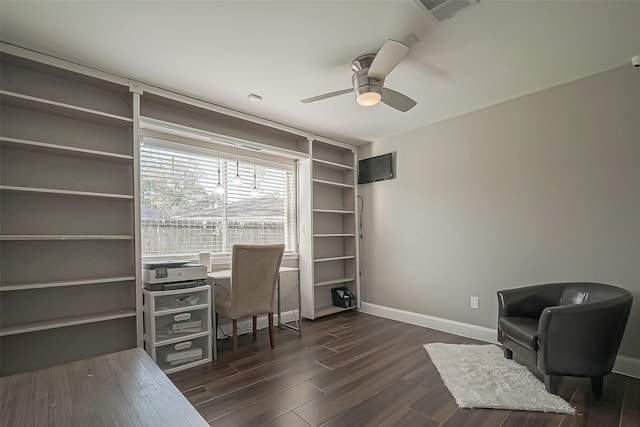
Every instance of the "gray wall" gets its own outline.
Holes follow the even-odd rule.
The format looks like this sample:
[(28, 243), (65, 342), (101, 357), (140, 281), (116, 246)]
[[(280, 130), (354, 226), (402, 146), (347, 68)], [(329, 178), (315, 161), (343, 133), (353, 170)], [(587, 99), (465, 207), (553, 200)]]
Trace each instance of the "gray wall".
[[(496, 290), (553, 281), (591, 281), (615, 284), (630, 290), (636, 297), (620, 354), (640, 360), (640, 72), (629, 65), (522, 97), (369, 144), (359, 150), (359, 158), (396, 151), (397, 179), (358, 186), (364, 203), (361, 249), (362, 293), (366, 302), (496, 329), (497, 314)], [(480, 296), (480, 310), (470, 309), (469, 296)]]

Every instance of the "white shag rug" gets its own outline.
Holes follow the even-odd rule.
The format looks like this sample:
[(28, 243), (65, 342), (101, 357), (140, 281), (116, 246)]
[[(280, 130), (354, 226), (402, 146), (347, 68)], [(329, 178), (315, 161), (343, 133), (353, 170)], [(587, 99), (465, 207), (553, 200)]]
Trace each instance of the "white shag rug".
[(525, 367), (512, 360), (504, 358), (502, 349), (494, 345), (469, 345), (434, 343), (423, 345), (460, 408), (488, 408), (576, 414), (575, 408), (558, 396), (547, 392), (542, 382)]

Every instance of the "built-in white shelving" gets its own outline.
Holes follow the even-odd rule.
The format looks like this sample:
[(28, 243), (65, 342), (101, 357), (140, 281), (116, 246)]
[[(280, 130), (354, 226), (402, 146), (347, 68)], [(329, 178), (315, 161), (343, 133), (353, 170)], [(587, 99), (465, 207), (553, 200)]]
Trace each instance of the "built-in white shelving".
[[(311, 159), (301, 165), (300, 172), (301, 192), (301, 205), (309, 208), (301, 211), (300, 220), (301, 228), (310, 232), (301, 236), (300, 248), (302, 307), (303, 317), (313, 319), (355, 308), (359, 305), (360, 293), (357, 238), (356, 240), (357, 220), (355, 212), (357, 198), (355, 169), (356, 169), (356, 147), (319, 141), (311, 141)], [(350, 307), (335, 306), (332, 296), (332, 288), (346, 288), (353, 294), (356, 304)]]
[[(0, 129), (1, 211), (2, 216), (0, 274), (1, 310), (0, 331), (2, 352), (0, 375), (9, 375), (130, 348), (142, 343), (141, 322), (136, 302), (141, 298), (139, 258), (136, 253), (139, 231), (135, 224), (135, 214), (138, 207), (135, 163), (134, 112), (136, 103), (129, 87), (6, 53), (0, 52), (1, 79), (0, 97), (2, 124)], [(40, 353), (47, 357), (32, 357)]]

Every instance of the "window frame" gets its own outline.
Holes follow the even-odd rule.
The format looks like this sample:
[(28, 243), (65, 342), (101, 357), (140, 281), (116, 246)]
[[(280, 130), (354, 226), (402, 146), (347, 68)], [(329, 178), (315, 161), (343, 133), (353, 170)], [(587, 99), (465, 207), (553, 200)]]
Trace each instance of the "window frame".
[[(270, 167), (285, 170), (291, 178), (290, 182), (291, 188), (286, 197), (290, 200), (292, 206), (284, 211), (285, 229), (289, 223), (292, 229), (289, 233), (285, 233), (285, 244), (287, 239), (292, 244), (285, 250), (284, 259), (297, 259), (299, 250), (298, 165), (297, 160), (271, 153), (265, 153), (263, 149), (217, 137), (206, 143), (199, 141), (167, 134), (156, 135), (156, 131), (151, 137), (141, 132), (140, 139), (139, 156), (142, 163), (142, 151), (145, 144), (162, 149), (179, 151), (187, 154), (206, 157), (215, 163), (219, 157), (227, 165), (221, 164), (220, 182), (225, 188), (222, 210), (223, 244), (223, 252), (211, 252), (212, 264), (229, 264), (231, 257), (231, 246), (224, 251), (228, 235), (227, 213), (228, 207), (227, 199), (230, 174), (225, 171), (236, 170), (230, 165), (236, 162), (236, 148), (238, 148), (238, 157), (241, 163), (253, 164), (254, 159), (257, 166)], [(171, 259), (182, 260), (190, 260), (198, 257), (199, 249), (190, 254), (145, 254), (141, 246), (141, 256), (144, 261)], [(140, 167), (140, 182), (142, 182), (143, 171)], [(141, 193), (141, 211), (143, 205)], [(140, 218), (142, 228), (142, 212)]]

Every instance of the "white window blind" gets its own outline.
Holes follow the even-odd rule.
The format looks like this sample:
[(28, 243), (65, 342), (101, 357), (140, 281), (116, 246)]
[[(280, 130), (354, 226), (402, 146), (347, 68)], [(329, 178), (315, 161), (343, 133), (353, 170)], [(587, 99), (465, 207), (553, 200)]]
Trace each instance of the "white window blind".
[[(236, 157), (221, 151), (219, 162), (216, 149), (209, 150), (149, 138), (145, 138), (141, 147), (140, 165), (141, 199), (142, 252), (145, 257), (175, 257), (192, 256), (200, 251), (209, 251), (215, 254), (229, 254), (235, 243), (258, 244), (285, 243), (287, 252), (295, 251), (296, 210), (294, 166), (285, 163), (281, 164), (255, 158), (255, 176), (259, 196), (250, 195), (254, 185), (254, 158), (239, 156), (238, 172), (243, 182), (242, 186), (234, 184), (236, 173)], [(220, 181), (225, 191), (219, 194), (214, 191), (218, 181), (218, 163), (220, 167)]]

